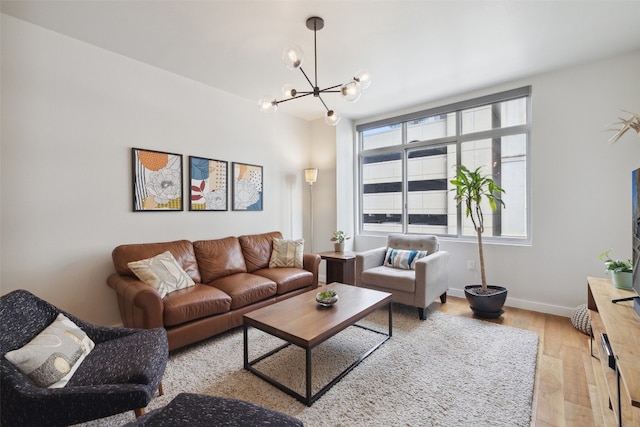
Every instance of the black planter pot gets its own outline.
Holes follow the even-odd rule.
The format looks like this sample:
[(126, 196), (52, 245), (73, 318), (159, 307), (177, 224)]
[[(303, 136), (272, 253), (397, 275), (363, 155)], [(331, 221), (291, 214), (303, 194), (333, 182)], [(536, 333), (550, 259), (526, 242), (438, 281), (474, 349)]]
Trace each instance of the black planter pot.
[(490, 292), (486, 294), (479, 293), (474, 291), (481, 289), (482, 285), (466, 285), (464, 289), (466, 298), (474, 314), (479, 317), (486, 318), (499, 318), (504, 312), (503, 308), (507, 295), (507, 288), (499, 286), (491, 285), (487, 286)]

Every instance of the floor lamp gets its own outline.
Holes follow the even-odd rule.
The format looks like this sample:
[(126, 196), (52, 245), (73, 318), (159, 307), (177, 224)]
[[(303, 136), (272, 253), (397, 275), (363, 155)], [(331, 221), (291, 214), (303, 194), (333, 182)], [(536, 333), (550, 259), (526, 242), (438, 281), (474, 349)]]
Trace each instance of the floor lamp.
[(314, 230), (313, 219), (314, 215), (313, 208), (313, 184), (317, 181), (318, 169), (316, 168), (308, 168), (304, 170), (305, 174), (305, 180), (310, 186), (310, 252), (313, 252), (313, 240)]

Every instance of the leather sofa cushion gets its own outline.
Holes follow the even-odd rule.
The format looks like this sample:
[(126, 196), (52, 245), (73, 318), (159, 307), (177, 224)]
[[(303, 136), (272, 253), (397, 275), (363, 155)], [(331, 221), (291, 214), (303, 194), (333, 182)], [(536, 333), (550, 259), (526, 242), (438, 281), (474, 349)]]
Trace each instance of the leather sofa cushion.
[(217, 279), (234, 274), (247, 272), (242, 250), (238, 238), (234, 237), (228, 237), (220, 239), (195, 241), (193, 245), (202, 278), (202, 283), (209, 283)]
[(232, 299), (229, 295), (217, 288), (201, 284), (196, 284), (195, 286), (170, 293), (163, 299), (164, 307), (164, 313), (163, 318), (165, 326), (173, 326), (194, 320), (230, 311)]
[(382, 266), (379, 266), (363, 271), (361, 275), (361, 280), (363, 284), (370, 285), (392, 290), (396, 290), (404, 292), (415, 293), (415, 270), (406, 270)]
[(270, 232), (268, 233), (249, 235), (243, 235), (238, 238), (241, 246), (248, 274), (260, 269), (268, 268), (272, 252), (273, 238), (282, 238), (282, 234), (279, 232)]
[(117, 273), (138, 278), (129, 268), (127, 264), (130, 262), (151, 258), (166, 251), (170, 251), (178, 263), (187, 274), (197, 283), (201, 282), (201, 278), (193, 246), (191, 242), (187, 240), (178, 240), (180, 241), (137, 244), (129, 244), (117, 246), (112, 252), (113, 263)]
[(277, 284), (277, 294), (280, 295), (312, 285), (313, 281), (313, 275), (311, 272), (297, 268), (271, 268), (269, 269), (263, 269), (255, 271), (254, 274), (270, 279)]
[(253, 274), (243, 273), (240, 273), (221, 278), (208, 284), (219, 289), (230, 296), (232, 300), (231, 305), (232, 310), (246, 306), (263, 300), (276, 295), (277, 290), (277, 286), (275, 282), (267, 278)]

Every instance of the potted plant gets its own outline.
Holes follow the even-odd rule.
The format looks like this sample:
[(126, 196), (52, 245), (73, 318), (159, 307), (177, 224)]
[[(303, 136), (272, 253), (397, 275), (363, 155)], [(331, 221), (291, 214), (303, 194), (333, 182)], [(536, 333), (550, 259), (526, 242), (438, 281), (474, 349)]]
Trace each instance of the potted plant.
[(492, 179), (482, 174), (479, 167), (472, 171), (461, 164), (457, 169), (455, 179), (449, 181), (456, 187), (451, 191), (456, 191), (455, 200), (464, 206), (466, 218), (470, 216), (477, 236), (480, 269), (481, 273), (481, 285), (466, 285), (464, 290), (468, 302), (475, 315), (487, 318), (497, 318), (505, 312), (501, 309), (506, 301), (507, 289), (501, 286), (487, 285), (485, 270), (482, 237), (484, 230), (484, 218), (482, 210), (482, 204), (486, 200), (493, 211), (497, 209), (497, 203), (506, 207), (499, 194), (504, 193), (503, 189), (496, 184)]
[(340, 253), (344, 251), (344, 241), (350, 239), (350, 236), (347, 236), (345, 232), (341, 230), (337, 230), (333, 232), (333, 236), (330, 240), (334, 242), (334, 251), (336, 252), (340, 252)]
[(610, 258), (610, 253), (612, 249), (608, 249), (599, 255), (600, 260), (604, 261), (605, 269), (610, 272), (613, 285), (617, 288), (621, 289), (632, 290), (632, 279), (633, 265), (631, 260), (622, 261), (618, 259), (614, 260)]

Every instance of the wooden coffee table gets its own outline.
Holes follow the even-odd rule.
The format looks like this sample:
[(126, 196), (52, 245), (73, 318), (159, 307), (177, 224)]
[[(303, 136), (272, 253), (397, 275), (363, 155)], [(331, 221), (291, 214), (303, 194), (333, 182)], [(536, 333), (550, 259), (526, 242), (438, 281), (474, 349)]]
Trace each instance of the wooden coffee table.
[[(244, 351), (244, 368), (286, 393), (309, 406), (319, 398), (356, 366), (392, 336), (392, 299), (390, 293), (378, 291), (337, 283), (333, 283), (323, 288), (315, 289), (243, 315)], [(350, 326), (356, 326), (379, 334), (384, 337), (314, 395), (312, 395), (312, 375), (311, 350), (318, 345)], [(273, 355), (292, 344), (305, 350), (306, 397), (300, 394), (269, 376), (256, 369), (253, 365)], [(248, 327), (253, 327), (288, 342), (250, 361), (248, 355)], [(374, 330), (355, 323), (386, 304), (388, 308), (388, 333)], [(321, 307), (315, 300), (316, 293), (326, 289), (336, 289), (339, 299), (333, 307)]]

